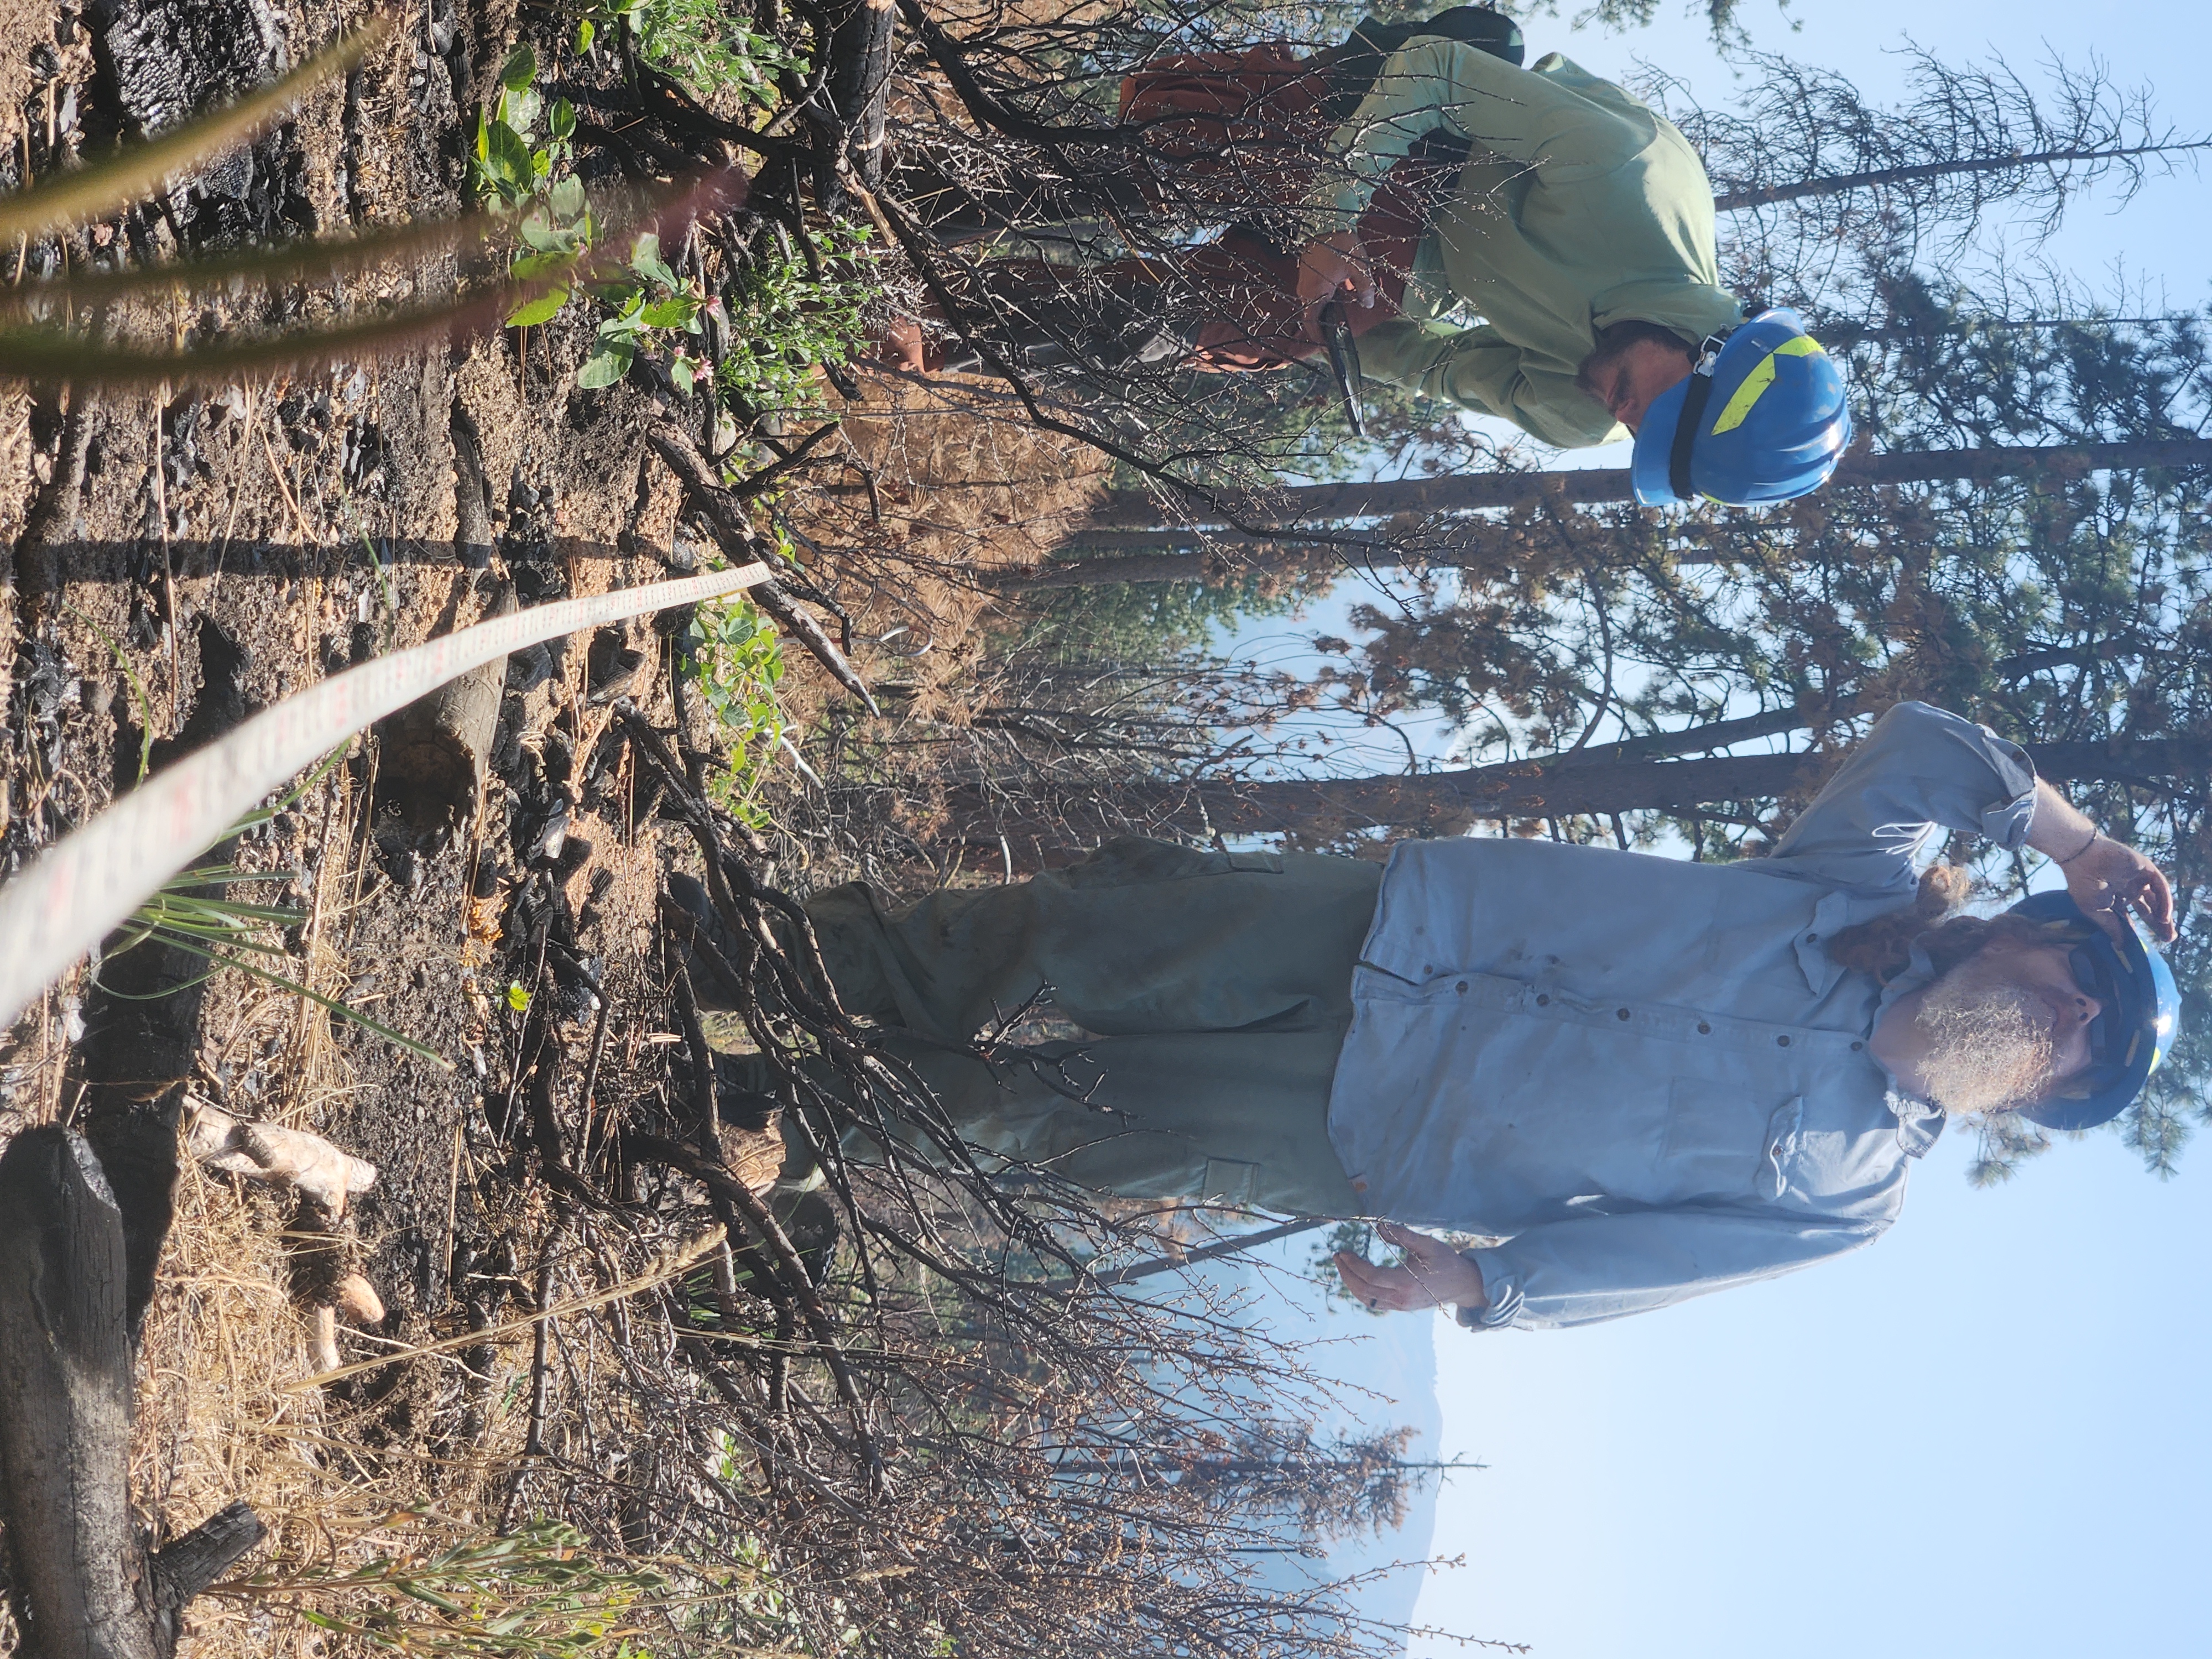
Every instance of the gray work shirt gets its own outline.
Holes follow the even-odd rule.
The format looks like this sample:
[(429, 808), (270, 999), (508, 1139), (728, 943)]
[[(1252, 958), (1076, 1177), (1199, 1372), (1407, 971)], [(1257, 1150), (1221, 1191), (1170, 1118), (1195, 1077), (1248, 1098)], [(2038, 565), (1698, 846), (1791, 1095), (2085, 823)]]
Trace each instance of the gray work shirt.
[(1940, 830), (1977, 831), (2008, 849), (2022, 844), (2031, 825), (2034, 773), (2024, 751), (1980, 726), (1922, 703), (1901, 703), (1884, 715), (1766, 859), (1711, 865), (1531, 840), (1473, 838), (1403, 843), (1392, 856), (1353, 987), (1355, 1012), (1334, 1082), (1328, 1128), (1338, 1155), (1378, 1215), (1504, 1239), (1474, 1252), (1492, 1301), (1470, 1324), (1536, 1328), (1591, 1323), (1787, 1271), (1872, 1241), (1899, 1212), (1909, 1167), (1941, 1131), (1941, 1112), (1900, 1091), (1866, 1048), (1881, 1008), (1926, 981), (1925, 957), (1887, 988), (1828, 957), (1823, 939), (1912, 900), (1919, 853)]

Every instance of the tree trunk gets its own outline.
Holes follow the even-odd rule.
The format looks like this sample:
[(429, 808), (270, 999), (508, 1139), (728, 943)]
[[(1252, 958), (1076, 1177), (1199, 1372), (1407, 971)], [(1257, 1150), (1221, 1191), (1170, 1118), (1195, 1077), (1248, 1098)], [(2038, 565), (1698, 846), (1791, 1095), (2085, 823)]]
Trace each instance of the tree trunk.
[[(1293, 527), (1402, 514), (1436, 514), (1509, 507), (1547, 500), (1571, 504), (1623, 503), (1634, 500), (1627, 469), (1583, 469), (1520, 473), (1482, 472), (1429, 478), (1291, 487), (1265, 492), (1224, 491), (1203, 500), (1194, 491), (1180, 519), (1188, 525), (1227, 525), (1252, 531), (1270, 524)], [(2009, 447), (1875, 454), (1845, 459), (1832, 482), (1839, 486), (1942, 482), (1984, 482), (2007, 477), (2071, 477), (2114, 468), (2186, 468), (2212, 465), (2212, 437), (2079, 445)], [(1176, 529), (1176, 515), (1149, 491), (1116, 491), (1091, 520), (1092, 528)], [(1079, 531), (1070, 540), (1082, 545)]]
[[(208, 965), (204, 957), (156, 936), (117, 951), (119, 933), (107, 940), (107, 954), (84, 1000), (84, 1036), (71, 1048), (65, 1079), (87, 1137), (96, 1151), (112, 1201), (119, 1206), (127, 1256), (129, 1335), (133, 1341), (151, 1294), (161, 1244), (170, 1224), (176, 1172), (176, 1131), (183, 1083), (196, 1071)], [(200, 682), (190, 717), (176, 736), (151, 744), (151, 769), (159, 770), (221, 737), (248, 717), (246, 655), (219, 625), (204, 615), (196, 630)], [(201, 854), (197, 867), (218, 868), (229, 863), (235, 843), (227, 840)], [(217, 880), (187, 890), (198, 896), (221, 900), (228, 890)]]
[(864, 186), (878, 187), (881, 181), (884, 125), (896, 10), (891, 0), (843, 0), (825, 9), (833, 21), (826, 81), (807, 114), (815, 131), (815, 195), (823, 210), (833, 215), (842, 210), (844, 194), (837, 167), (841, 155), (849, 160)]
[(2184, 143), (2098, 149), (2069, 149), (1926, 163), (1807, 179), (1787, 184), (1732, 191), (1715, 196), (1715, 211), (1728, 212), (1790, 201), (1848, 193), (1856, 190), (1912, 184), (1942, 177), (2001, 172), (2036, 166), (2063, 166), (2087, 162), (2119, 161), (2143, 155), (2197, 151), (2212, 147), (2212, 141), (2202, 140)]
[[(1376, 538), (1353, 533), (1339, 541), (1304, 540), (1224, 529), (1203, 532), (1132, 533), (1110, 532), (1081, 538), (1084, 557), (1054, 560), (1029, 568), (1007, 567), (975, 573), (1001, 592), (1025, 592), (1129, 583), (1190, 581), (1217, 583), (1252, 573), (1281, 576), (1337, 573), (1364, 556), (1380, 553), (1395, 564), (1401, 556)], [(1494, 554), (1480, 543), (1423, 556), (1431, 565), (1490, 563)], [(1218, 550), (1227, 546), (1247, 550), (1231, 561)]]
[[(1525, 538), (1493, 520), (1471, 515), (1431, 525), (1416, 538), (1391, 525), (1305, 538), (1224, 528), (1199, 531), (1104, 532), (1081, 537), (1082, 556), (971, 573), (1000, 592), (1017, 592), (1128, 583), (1182, 581), (1217, 584), (1255, 574), (1277, 578), (1333, 577), (1353, 568), (1414, 566), (1504, 573), (1525, 553)], [(1677, 549), (1669, 555), (1677, 567), (1717, 562), (1719, 556), (1697, 550)]]
[(2038, 330), (2068, 330), (2084, 331), (2154, 327), (2175, 320), (2170, 316), (2116, 316), (2006, 318), (1976, 315), (1923, 325), (1907, 321), (1870, 325), (1837, 319), (1822, 319), (1812, 331), (1828, 346), (1913, 343), (1948, 337), (1967, 336), (1986, 332), (2017, 333)]
[(134, 1397), (124, 1220), (100, 1165), (85, 1139), (55, 1125), (24, 1130), (0, 1156), (0, 1510), (4, 1510), (14, 1599), (24, 1628), (26, 1659), (172, 1659), (180, 1608), (262, 1536), (260, 1524), (243, 1505), (233, 1505), (156, 1556), (148, 1553), (129, 1499), (128, 1468)]
[[(1366, 828), (1409, 830), (1430, 836), (1459, 835), (1482, 819), (1557, 817), (1656, 810), (1680, 813), (1784, 798), (1800, 792), (1819, 775), (1824, 757), (1812, 752), (1662, 760), (1641, 757), (1674, 748), (1712, 747), (1794, 729), (1805, 724), (1805, 710), (1788, 710), (1571, 754), (1425, 774), (1359, 778), (1165, 783), (1116, 795), (1110, 815), (1091, 802), (1071, 804), (1055, 823), (990, 819), (975, 799), (955, 799), (954, 812), (969, 830), (996, 847), (998, 836), (1031, 855), (1024, 863), (1045, 861), (1044, 848), (1132, 832), (1188, 836), (1289, 833), (1322, 839)], [(2177, 739), (2114, 743), (2070, 742), (2027, 746), (2039, 775), (2055, 781), (2094, 781), (2154, 787), (2172, 778), (2201, 776), (2212, 761), (2212, 744)]]

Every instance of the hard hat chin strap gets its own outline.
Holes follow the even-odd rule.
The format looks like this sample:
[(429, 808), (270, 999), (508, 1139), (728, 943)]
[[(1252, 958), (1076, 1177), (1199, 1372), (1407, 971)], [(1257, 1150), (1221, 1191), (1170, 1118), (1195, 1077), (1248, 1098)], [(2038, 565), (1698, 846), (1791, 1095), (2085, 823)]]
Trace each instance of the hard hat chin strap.
[(1670, 487), (1676, 498), (1686, 502), (1694, 498), (1691, 477), (1692, 452), (1714, 389), (1714, 369), (1721, 347), (1732, 330), (1723, 330), (1707, 337), (1700, 343), (1670, 447), (1668, 474)]
[(1692, 452), (1715, 385), (1710, 373), (1701, 369), (1692, 373), (1674, 434), (1670, 452), (1668, 477), (1671, 489), (1676, 498), (1687, 502), (1694, 498), (1691, 478)]

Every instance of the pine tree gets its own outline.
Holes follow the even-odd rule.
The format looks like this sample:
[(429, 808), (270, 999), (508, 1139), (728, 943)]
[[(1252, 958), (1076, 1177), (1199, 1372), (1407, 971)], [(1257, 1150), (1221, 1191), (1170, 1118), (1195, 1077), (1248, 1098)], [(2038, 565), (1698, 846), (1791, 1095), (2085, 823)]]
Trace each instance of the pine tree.
[(1906, 48), (1904, 98), (1885, 107), (1838, 72), (1771, 53), (1739, 52), (1735, 63), (1750, 79), (1731, 109), (1709, 109), (1680, 99), (1679, 82), (1653, 88), (1677, 94), (1670, 115), (1700, 151), (1714, 184), (1717, 210), (1760, 222), (1730, 230), (1740, 245), (1778, 235), (1796, 248), (1888, 241), (1910, 254), (1954, 258), (1971, 246), (1998, 209), (2039, 239), (2054, 230), (2076, 197), (2103, 185), (2125, 202), (2151, 177), (2194, 165), (2212, 144), (2212, 137), (2180, 131), (2159, 118), (2148, 88), (2123, 87), (2094, 55), (2078, 67), (2054, 56), (2045, 65), (2047, 89), (2040, 94), (2002, 58), (1959, 66), (1916, 46)]

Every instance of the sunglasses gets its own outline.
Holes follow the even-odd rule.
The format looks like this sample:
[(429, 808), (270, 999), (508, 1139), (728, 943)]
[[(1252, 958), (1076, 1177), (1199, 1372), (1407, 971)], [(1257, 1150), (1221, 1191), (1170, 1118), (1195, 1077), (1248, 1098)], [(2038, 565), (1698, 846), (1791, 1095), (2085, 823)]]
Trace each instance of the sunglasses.
[(2121, 1018), (2123, 994), (2107, 955), (2083, 944), (2068, 951), (2069, 971), (2078, 988), (2098, 1001), (2100, 1011), (2087, 1028), (2090, 1064), (2085, 1072), (2069, 1081), (2078, 1085), (2087, 1084), (2091, 1093), (2098, 1091), (2121, 1075), (2133, 1053), (2133, 1040), (2141, 1034), (2124, 1032)]

